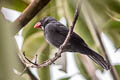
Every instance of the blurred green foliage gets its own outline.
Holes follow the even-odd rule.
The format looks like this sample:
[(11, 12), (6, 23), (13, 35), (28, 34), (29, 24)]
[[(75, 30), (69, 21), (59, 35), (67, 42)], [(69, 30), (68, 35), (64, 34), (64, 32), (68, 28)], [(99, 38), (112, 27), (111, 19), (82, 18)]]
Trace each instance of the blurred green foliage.
[(1, 3), (2, 6), (4, 7), (13, 9), (18, 11), (22, 11), (29, 5), (22, 0), (2, 0)]
[[(25, 51), (26, 56), (30, 59), (33, 60), (36, 54), (39, 54), (39, 63), (49, 59), (49, 58), (51, 51), (50, 47), (46, 42), (44, 39), (43, 32), (42, 30), (34, 29), (33, 27), (36, 22), (40, 20), (40, 18), (47, 16), (51, 16), (57, 19), (58, 20), (62, 18), (62, 17), (66, 18), (67, 21), (68, 19), (68, 23), (66, 24), (70, 25), (71, 24), (68, 24), (72, 22), (76, 6), (78, 0), (51, 0), (49, 4), (36, 15), (24, 28), (22, 34), (24, 41), (22, 47), (22, 51)], [(89, 4), (85, 7), (88, 8), (90, 13), (89, 14), (93, 15), (93, 19), (97, 25), (96, 27), (102, 32), (104, 32), (113, 42), (116, 48), (120, 47), (120, 22), (115, 20), (113, 20), (109, 17), (107, 13), (114, 13), (118, 15), (119, 17), (120, 11), (120, 1), (118, 0), (84, 0), (82, 5)], [(94, 33), (90, 30), (89, 26), (91, 26), (87, 21), (87, 20), (85, 17), (85, 12), (82, 7), (81, 7), (79, 19), (78, 20), (74, 31), (80, 35), (85, 41), (88, 45), (90, 47), (95, 50), (99, 52), (101, 52), (98, 45), (97, 44), (92, 33)], [(26, 3), (26, 0), (5, 0), (0, 3), (2, 4), (1, 6), (16, 10), (22, 12), (23, 12), (28, 5), (30, 1), (30, 0)], [(80, 72), (87, 80), (91, 80), (90, 77), (85, 68), (85, 66), (82, 61), (79, 54), (75, 54), (75, 61)], [(50, 80), (50, 76), (51, 76), (50, 72), (49, 67), (44, 68), (38, 69), (38, 73), (41, 80)], [(115, 66), (118, 73), (119, 75), (120, 71), (120, 66), (118, 65)], [(68, 80), (72, 77), (64, 77), (66, 78), (62, 78), (59, 80)], [(101, 70), (101, 68), (98, 68), (95, 64), (95, 68)], [(90, 8), (87, 7), (91, 6), (90, 7)], [(114, 14), (113, 16), (115, 16)]]
[(120, 46), (120, 36), (119, 38), (120, 34), (120, 22), (118, 21), (116, 21), (111, 19), (107, 22), (106, 23), (104, 26), (103, 30), (109, 37), (113, 42), (116, 48), (119, 48)]

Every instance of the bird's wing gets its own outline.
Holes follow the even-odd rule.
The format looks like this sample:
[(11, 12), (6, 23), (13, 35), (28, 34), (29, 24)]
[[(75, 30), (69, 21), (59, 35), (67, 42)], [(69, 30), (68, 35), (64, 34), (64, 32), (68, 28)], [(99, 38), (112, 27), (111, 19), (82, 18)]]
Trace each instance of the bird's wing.
[[(88, 47), (84, 40), (77, 34), (74, 32), (73, 32), (71, 36), (71, 41), (77, 44), (86, 46), (87, 47)], [(56, 28), (56, 31), (61, 35), (66, 37), (69, 31), (69, 29), (62, 24), (58, 22), (57, 24), (56, 22), (56, 26), (60, 28)]]
[(88, 46), (85, 42), (79, 35), (74, 32), (73, 33), (71, 37), (73, 39), (70, 39), (74, 42), (76, 42), (76, 44), (82, 45), (88, 47)]

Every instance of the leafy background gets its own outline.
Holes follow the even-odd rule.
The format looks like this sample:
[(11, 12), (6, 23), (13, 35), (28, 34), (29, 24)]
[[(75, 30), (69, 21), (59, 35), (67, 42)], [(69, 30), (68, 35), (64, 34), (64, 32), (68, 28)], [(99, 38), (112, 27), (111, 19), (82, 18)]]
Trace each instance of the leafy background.
[[(120, 58), (118, 49), (116, 53), (110, 49), (105, 45), (109, 45), (117, 49), (120, 47), (120, 22), (119, 18), (120, 10), (120, 0), (84, 0), (81, 6), (83, 6), (81, 8), (80, 15), (75, 27), (74, 31), (80, 35), (85, 41), (89, 46), (89, 47), (98, 52), (102, 55), (104, 56), (103, 52), (101, 48), (101, 45), (95, 31), (97, 29), (101, 38), (104, 38), (103, 33), (109, 39), (107, 40), (112, 42), (112, 44), (104, 43), (104, 40), (103, 40), (102, 44), (104, 44), (104, 47), (110, 59), (112, 64), (115, 68), (117, 72), (117, 75), (120, 76), (120, 62), (115, 62), (113, 61), (115, 57), (110, 55), (115, 55)], [(53, 47), (47, 44), (45, 40), (44, 39), (43, 32), (42, 30), (34, 29), (33, 26), (34, 26), (36, 22), (40, 20), (40, 18), (47, 16), (51, 16), (55, 18), (63, 23), (68, 26), (72, 23), (73, 18), (76, 6), (78, 0), (51, 0), (31, 21), (26, 25), (25, 26), (22, 30), (21, 36), (23, 37), (23, 42), (20, 50), (16, 51), (25, 51), (26, 56), (30, 59), (34, 60), (36, 54), (40, 55), (38, 56), (39, 63), (44, 61), (52, 57), (57, 50)], [(106, 71), (102, 69), (102, 68), (95, 64), (85, 56), (77, 54), (72, 54), (73, 57), (74, 55), (74, 62), (78, 69), (78, 73), (70, 75), (66, 75), (58, 78), (56, 79), (63, 80), (72, 80), (72, 76), (73, 77), (77, 75), (81, 75), (83, 76), (76, 80), (82, 80), (84, 79), (89, 80), (104, 79), (97, 75), (97, 71), (103, 72), (100, 74), (104, 74)], [(1, 38), (7, 42), (4, 42), (3, 43), (4, 43), (8, 42), (6, 40), (7, 39), (2, 36), (8, 36), (6, 35), (10, 33), (13, 31), (11, 29), (9, 33), (10, 26), (12, 22), (5, 19), (3, 16), (5, 13), (2, 13), (2, 7), (6, 8), (20, 12), (22, 13), (25, 9), (32, 1), (30, 0), (2, 0), (4, 1), (0, 1), (1, 6), (1, 14), (0, 19), (1, 17), (1, 22), (0, 24), (7, 28), (3, 28), (1, 26), (0, 32), (4, 35), (0, 35)], [(51, 76), (55, 76), (56, 75), (52, 75), (52, 71), (56, 70), (49, 65), (48, 67), (42, 68), (33, 71), (37, 71), (36, 75), (38, 75), (37, 79), (38, 78), (40, 78), (40, 80), (52, 80)], [(66, 56), (69, 56), (66, 54), (64, 54), (61, 59), (56, 62), (56, 64), (58, 64), (62, 66), (58, 71), (64, 73), (62, 74), (67, 74), (68, 70), (69, 62)], [(32, 72), (28, 69), (21, 77), (20, 79), (23, 80), (34, 80), (36, 79), (34, 75), (29, 72)], [(115, 78), (110, 75), (111, 71), (107, 71), (110, 76), (111, 80)], [(1, 64), (2, 62), (3, 64), (6, 59), (4, 60), (1, 60)], [(21, 67), (17, 69), (18, 73), (21, 68)], [(1, 80), (5, 80), (5, 76), (4, 78), (1, 78)], [(1, 53), (6, 53), (3, 51), (1, 51)], [(19, 33), (15, 35), (19, 36)], [(56, 73), (57, 76), (60, 73)], [(11, 15), (10, 13), (6, 13), (7, 14)], [(52, 67), (55, 66), (57, 65), (52, 65)], [(114, 53), (109, 53), (112, 51)], [(91, 65), (86, 65), (86, 63)], [(4, 47), (5, 44), (2, 44)], [(9, 70), (6, 71), (9, 73)], [(21, 73), (23, 71), (21, 70), (20, 70)], [(19, 45), (19, 41), (17, 41), (18, 43)], [(3, 70), (5, 69), (7, 68), (3, 68)], [(10, 49), (6, 50), (9, 51)], [(8, 65), (9, 63), (5, 64)], [(14, 15), (12, 15), (12, 16), (16, 16)], [(6, 17), (9, 18), (9, 17), (10, 16)], [(13, 44), (8, 45), (9, 46)], [(15, 47), (15, 46), (16, 45), (12, 46)], [(8, 54), (5, 55), (8, 56)], [(19, 60), (17, 63), (19, 62), (20, 64)], [(88, 69), (92, 68), (91, 69), (91, 70)], [(10, 52), (5, 52), (8, 53)], [(0, 74), (2, 73), (1, 71)], [(2, 55), (1, 58), (2, 59)]]

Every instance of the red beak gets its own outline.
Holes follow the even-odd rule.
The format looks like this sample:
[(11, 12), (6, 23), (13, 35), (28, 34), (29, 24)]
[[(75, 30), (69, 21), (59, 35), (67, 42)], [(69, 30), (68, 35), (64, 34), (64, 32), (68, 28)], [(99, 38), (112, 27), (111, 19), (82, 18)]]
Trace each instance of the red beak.
[(41, 28), (41, 24), (42, 23), (38, 22), (34, 25), (34, 28)]

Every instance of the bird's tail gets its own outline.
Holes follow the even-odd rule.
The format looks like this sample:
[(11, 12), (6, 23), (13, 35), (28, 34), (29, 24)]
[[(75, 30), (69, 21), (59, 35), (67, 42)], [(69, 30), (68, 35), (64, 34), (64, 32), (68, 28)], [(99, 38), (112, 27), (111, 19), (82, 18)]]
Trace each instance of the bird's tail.
[(110, 64), (105, 61), (103, 57), (95, 52), (96, 51), (90, 50), (90, 54), (87, 56), (90, 58), (96, 63), (105, 69), (108, 70), (110, 69)]
[(89, 59), (90, 58), (96, 63), (105, 69), (108, 70), (110, 69), (110, 65), (103, 59), (104, 58), (97, 54), (93, 55), (88, 55)]

